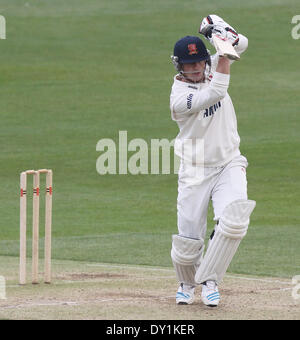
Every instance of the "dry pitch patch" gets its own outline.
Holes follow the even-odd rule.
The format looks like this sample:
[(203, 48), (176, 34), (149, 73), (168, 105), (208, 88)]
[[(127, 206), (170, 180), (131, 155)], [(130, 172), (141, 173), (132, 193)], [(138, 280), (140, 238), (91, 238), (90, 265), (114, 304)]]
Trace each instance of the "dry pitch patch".
[(41, 284), (33, 286), (29, 284), (21, 287), (17, 284), (18, 262), (16, 258), (1, 257), (0, 272), (6, 279), (6, 300), (0, 300), (0, 319), (78, 319), (123, 320), (182, 320), (229, 319), (300, 319), (300, 301), (292, 298), (292, 281), (287, 279), (254, 277), (228, 274), (220, 288), (221, 302), (218, 308), (211, 308), (204, 306), (199, 297), (200, 293), (200, 288), (196, 291), (198, 297), (195, 303), (189, 306), (176, 306), (175, 301), (175, 295), (177, 288), (177, 283), (172, 268), (165, 268), (123, 265), (96, 264), (68, 261), (53, 261), (53, 284), (49, 285)]

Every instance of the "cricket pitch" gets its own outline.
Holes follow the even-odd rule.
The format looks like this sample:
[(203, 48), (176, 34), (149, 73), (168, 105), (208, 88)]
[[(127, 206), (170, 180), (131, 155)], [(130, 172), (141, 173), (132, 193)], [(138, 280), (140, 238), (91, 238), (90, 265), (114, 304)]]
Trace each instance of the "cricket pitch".
[[(25, 286), (18, 286), (18, 259), (14, 257), (1, 257), (0, 274), (5, 277), (6, 285), (6, 299), (0, 299), (0, 319), (52, 319), (123, 320), (194, 320), (217, 319), (300, 319), (300, 301), (293, 298), (292, 293), (293, 287), (292, 280), (277, 278), (267, 278), (230, 274), (226, 275), (224, 282), (220, 285), (221, 301), (219, 306), (213, 309), (205, 306), (200, 299), (200, 287), (196, 289), (197, 299), (193, 305), (185, 306), (176, 306), (175, 299), (177, 285), (175, 274), (172, 268), (93, 263), (53, 260), (53, 282), (49, 285), (42, 283), (33, 286), (29, 283)], [(28, 264), (28, 274), (31, 268)]]

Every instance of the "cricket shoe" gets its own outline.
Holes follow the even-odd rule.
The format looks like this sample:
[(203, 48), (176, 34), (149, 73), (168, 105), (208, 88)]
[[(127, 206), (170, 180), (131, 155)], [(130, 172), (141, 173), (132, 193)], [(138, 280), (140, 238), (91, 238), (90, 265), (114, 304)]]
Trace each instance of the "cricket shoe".
[(194, 293), (195, 287), (181, 283), (178, 289), (176, 296), (176, 304), (181, 305), (185, 305), (192, 304), (194, 300)]
[(218, 289), (217, 283), (214, 281), (207, 281), (202, 284), (202, 295), (201, 293), (202, 300), (204, 304), (210, 307), (214, 307), (218, 306), (220, 299), (220, 295)]

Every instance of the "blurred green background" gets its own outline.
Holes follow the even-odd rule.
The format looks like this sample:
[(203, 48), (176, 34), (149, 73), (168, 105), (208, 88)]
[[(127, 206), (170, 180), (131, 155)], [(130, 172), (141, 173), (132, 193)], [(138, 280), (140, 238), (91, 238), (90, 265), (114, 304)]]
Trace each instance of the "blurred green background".
[[(129, 140), (142, 137), (149, 145), (152, 138), (173, 140), (178, 132), (177, 124), (170, 119), (169, 100), (174, 70), (169, 58), (175, 42), (184, 35), (196, 35), (201, 19), (208, 14), (218, 14), (249, 39), (249, 48), (240, 61), (232, 66), (230, 92), (237, 114), (242, 152), (249, 160), (248, 177), (249, 198), (257, 200), (257, 206), (252, 216), (250, 229), (230, 267), (229, 272), (261, 275), (290, 277), (300, 273), (299, 223), (300, 219), (299, 200), (299, 129), (300, 85), (299, 68), (300, 40), (293, 40), (291, 35), (293, 15), (300, 14), (299, 0), (242, 1), (142, 0), (51, 0), (0, 0), (0, 14), (6, 18), (7, 40), (0, 40), (0, 100), (1, 134), (0, 170), (1, 190), (0, 255), (19, 256), (19, 173), (25, 169), (51, 168), (54, 172), (53, 235), (53, 258), (116, 263), (170, 266), (171, 235), (177, 232), (176, 219), (177, 175), (99, 175), (96, 170), (96, 162), (101, 153), (96, 151), (96, 143), (103, 138), (111, 138), (118, 143), (119, 130), (127, 130)], [(208, 226), (213, 229), (212, 211), (210, 207)], [(30, 253), (30, 233), (27, 247)], [(44, 244), (41, 239), (41, 256)], [(212, 53), (214, 48), (207, 44)]]

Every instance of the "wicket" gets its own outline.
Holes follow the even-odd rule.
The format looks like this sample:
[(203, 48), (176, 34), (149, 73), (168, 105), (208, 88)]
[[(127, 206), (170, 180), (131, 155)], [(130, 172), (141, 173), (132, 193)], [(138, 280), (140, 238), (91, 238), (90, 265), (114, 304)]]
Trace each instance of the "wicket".
[(33, 175), (33, 212), (32, 251), (32, 284), (38, 284), (38, 273), (39, 251), (39, 209), (40, 179), (40, 174), (46, 174), (46, 187), (45, 210), (45, 242), (44, 249), (45, 247), (44, 264), (44, 283), (51, 283), (51, 240), (52, 218), (52, 170), (42, 169), (40, 170), (30, 170), (22, 172), (20, 176), (20, 266), (19, 281), (20, 285), (26, 284), (26, 243), (27, 221), (27, 200), (26, 196), (27, 192), (27, 175)]

